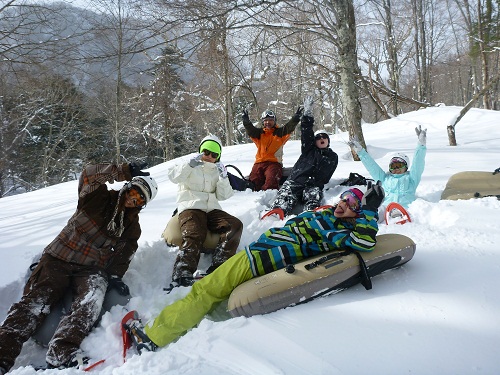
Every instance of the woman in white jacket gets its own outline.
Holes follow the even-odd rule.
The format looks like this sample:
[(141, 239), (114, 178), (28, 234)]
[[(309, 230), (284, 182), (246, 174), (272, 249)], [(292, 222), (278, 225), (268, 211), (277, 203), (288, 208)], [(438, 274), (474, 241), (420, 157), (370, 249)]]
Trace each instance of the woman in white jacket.
[(199, 148), (199, 154), (192, 158), (189, 162), (169, 168), (168, 175), (171, 181), (178, 184), (177, 206), (182, 239), (182, 244), (173, 268), (171, 287), (179, 286), (190, 286), (194, 283), (193, 274), (197, 268), (203, 243), (208, 231), (220, 234), (220, 241), (213, 254), (212, 263), (205, 273), (209, 274), (235, 253), (238, 247), (243, 227), (242, 221), (222, 210), (219, 201), (229, 199), (234, 193), (228, 178), (226, 169), (220, 161), (222, 147), (220, 139), (214, 136), (207, 136), (201, 142)]

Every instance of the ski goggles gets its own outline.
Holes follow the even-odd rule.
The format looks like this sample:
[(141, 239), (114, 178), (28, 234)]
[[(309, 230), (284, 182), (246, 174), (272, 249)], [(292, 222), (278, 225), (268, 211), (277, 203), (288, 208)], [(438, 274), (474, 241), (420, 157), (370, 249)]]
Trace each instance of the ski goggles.
[(146, 198), (143, 193), (137, 190), (136, 188), (132, 187), (129, 191), (128, 193), (130, 198), (135, 202), (136, 207), (140, 207), (144, 206), (146, 202)]
[(392, 162), (389, 167), (389, 169), (391, 172), (395, 170), (406, 168), (406, 163), (402, 162)]
[(206, 149), (203, 149), (202, 152), (203, 152), (205, 156), (210, 156), (215, 159), (217, 159), (219, 156), (219, 154), (215, 152), (210, 151)]
[(315, 137), (315, 140), (326, 139), (328, 139), (329, 138), (327, 134), (323, 133), (319, 133), (321, 134), (317, 134)]
[(340, 200), (345, 202), (351, 210), (357, 213), (361, 213), (361, 202), (357, 196), (352, 192), (348, 190), (348, 191), (343, 192), (340, 197)]

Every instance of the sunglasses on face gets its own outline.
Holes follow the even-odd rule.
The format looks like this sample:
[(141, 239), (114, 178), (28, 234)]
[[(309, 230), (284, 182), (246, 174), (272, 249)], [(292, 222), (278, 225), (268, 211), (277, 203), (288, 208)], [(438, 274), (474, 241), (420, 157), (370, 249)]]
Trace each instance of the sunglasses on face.
[(389, 167), (389, 170), (392, 171), (394, 170), (406, 168), (406, 164), (401, 162), (394, 162), (396, 163), (391, 163)]
[(131, 188), (129, 191), (129, 196), (134, 202), (136, 206), (136, 207), (140, 207), (144, 205), (146, 201), (146, 197), (140, 192), (136, 189), (135, 188)]
[(360, 202), (358, 197), (354, 195), (355, 194), (349, 191), (345, 191), (347, 192), (342, 193), (340, 197), (340, 200), (345, 202), (349, 208), (353, 211), (357, 213), (361, 212)]
[(315, 140), (326, 139), (328, 139), (328, 135), (326, 134), (319, 134), (315, 136)]
[(212, 152), (206, 149), (205, 149), (201, 152), (203, 152), (205, 156), (210, 156), (215, 159), (217, 159), (219, 156), (219, 154), (215, 152)]

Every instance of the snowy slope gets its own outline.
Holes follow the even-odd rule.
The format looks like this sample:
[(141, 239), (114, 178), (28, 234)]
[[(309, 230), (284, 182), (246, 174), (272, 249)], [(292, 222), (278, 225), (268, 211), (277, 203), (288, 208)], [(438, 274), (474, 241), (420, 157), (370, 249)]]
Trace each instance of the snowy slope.
[[(92, 371), (101, 374), (271, 374), (498, 374), (500, 370), (500, 263), (499, 259), (500, 227), (498, 220), (500, 201), (494, 198), (464, 201), (439, 201), (449, 176), (465, 170), (492, 171), (500, 166), (500, 112), (472, 109), (457, 126), (457, 147), (448, 146), (446, 126), (459, 113), (460, 107), (439, 107), (409, 113), (375, 124), (364, 124), (364, 133), (369, 152), (385, 169), (393, 152), (405, 152), (412, 158), (417, 139), (414, 129), (418, 124), (428, 129), (428, 149), (425, 172), (417, 192), (418, 199), (409, 207), (414, 222), (406, 225), (381, 225), (379, 233), (400, 233), (412, 238), (417, 244), (417, 252), (413, 260), (400, 269), (392, 270), (374, 278), (372, 290), (367, 291), (361, 286), (302, 305), (262, 316), (228, 319), (222, 307), (177, 341), (155, 353), (147, 353), (141, 356), (130, 354), (126, 364), (121, 364), (119, 321), (124, 313), (122, 307), (114, 307), (84, 342), (83, 347), (94, 360), (106, 358), (106, 362)], [(76, 182), (69, 182), (31, 193), (0, 199), (0, 321), (4, 318), (11, 303), (20, 297), (26, 271), (31, 261), (57, 234), (71, 215), (76, 205)], [(160, 185), (158, 196), (141, 214), (142, 235), (139, 249), (124, 279), (130, 287), (133, 297), (127, 309), (137, 309), (145, 320), (155, 316), (163, 307), (186, 294), (188, 288), (180, 288), (167, 296), (162, 289), (169, 281), (176, 249), (167, 247), (160, 236), (175, 207), (176, 186), (168, 180), (167, 169), (179, 160), (173, 160), (149, 169)], [(224, 209), (240, 218), (245, 226), (240, 248), (250, 243), (270, 226), (278, 226), (283, 223), (275, 219), (260, 221), (258, 217), (265, 204), (272, 200), (276, 191), (262, 192), (237, 192), (234, 197), (221, 203)], [(332, 147), (339, 155), (339, 166), (326, 190), (326, 203), (332, 204), (343, 189), (336, 185), (354, 171), (369, 177), (361, 162), (353, 162), (346, 143), (347, 133), (332, 135)], [(255, 153), (255, 145), (247, 144), (223, 148), (222, 162), (236, 164), (245, 174), (250, 172)], [(29, 363), (44, 363), (44, 350), (32, 342), (27, 342), (12, 374), (35, 374)], [(300, 141), (290, 141), (285, 145), (284, 166), (292, 166), (300, 152)], [(80, 370), (70, 369), (56, 374), (77, 374)], [(204, 258), (200, 266), (208, 266), (209, 260)]]

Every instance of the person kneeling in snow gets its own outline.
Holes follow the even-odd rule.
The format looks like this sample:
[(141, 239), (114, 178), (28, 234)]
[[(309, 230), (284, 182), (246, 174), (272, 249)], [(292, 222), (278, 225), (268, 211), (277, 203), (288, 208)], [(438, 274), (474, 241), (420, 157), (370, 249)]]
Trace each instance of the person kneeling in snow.
[(304, 205), (304, 211), (310, 211), (320, 206), (323, 198), (323, 193), (324, 185), (329, 182), (338, 165), (338, 156), (330, 147), (330, 140), (326, 130), (319, 130), (313, 133), (314, 119), (312, 112), (312, 97), (306, 97), (304, 104), (305, 111), (301, 119), (301, 155), (294, 165), (288, 178), (279, 190), (275, 199), (272, 204), (272, 209), (261, 218), (276, 214), (282, 220), (290, 213), (298, 201), (302, 201)]
[(415, 193), (420, 181), (425, 168), (426, 144), (426, 129), (423, 131), (420, 126), (415, 129), (418, 138), (418, 142), (413, 159), (413, 164), (411, 170), (409, 169), (410, 165), (409, 159), (407, 155), (402, 153), (396, 153), (391, 159), (389, 163), (389, 172), (385, 172), (356, 140), (349, 141), (348, 145), (353, 148), (358, 155), (363, 164), (374, 180), (380, 180), (386, 193), (385, 199), (381, 207), (379, 212), (381, 219), (384, 217), (385, 208), (389, 203), (394, 202), (398, 203), (405, 208), (416, 199)]
[(384, 192), (379, 181), (375, 186), (370, 181), (365, 195), (359, 189), (351, 189), (344, 192), (336, 206), (323, 206), (313, 211), (307, 211), (287, 221), (284, 227), (270, 229), (261, 235), (257, 241), (252, 243), (243, 251), (238, 252), (213, 272), (194, 284), (188, 294), (183, 298), (164, 308), (154, 320), (144, 327), (139, 319), (132, 319), (125, 326), (138, 350), (153, 351), (170, 343), (199, 323), (207, 313), (219, 303), (228, 298), (233, 290), (239, 285), (252, 278), (266, 274), (322, 253), (345, 248), (349, 248), (356, 251), (372, 251), (375, 245), (378, 228), (378, 219), (377, 210), (384, 197)]
[[(6, 373), (14, 364), (22, 349), (23, 343), (29, 339), (43, 322), (57, 302), (63, 298), (68, 291), (73, 291), (73, 300), (70, 312), (62, 318), (54, 335), (49, 343), (46, 356), (47, 368), (65, 368), (78, 366), (79, 346), (90, 331), (99, 316), (107, 288), (115, 288), (120, 294), (129, 295), (128, 286), (121, 280), (137, 248), (141, 230), (139, 222), (139, 211), (156, 196), (158, 187), (153, 178), (141, 170), (146, 164), (131, 163), (118, 165), (112, 164), (87, 165), (80, 176), (78, 187), (78, 203), (76, 211), (57, 237), (44, 249), (41, 259), (28, 280), (21, 300), (11, 306), (6, 319), (0, 327), (0, 374)], [(119, 191), (108, 190), (105, 182), (128, 181)]]

